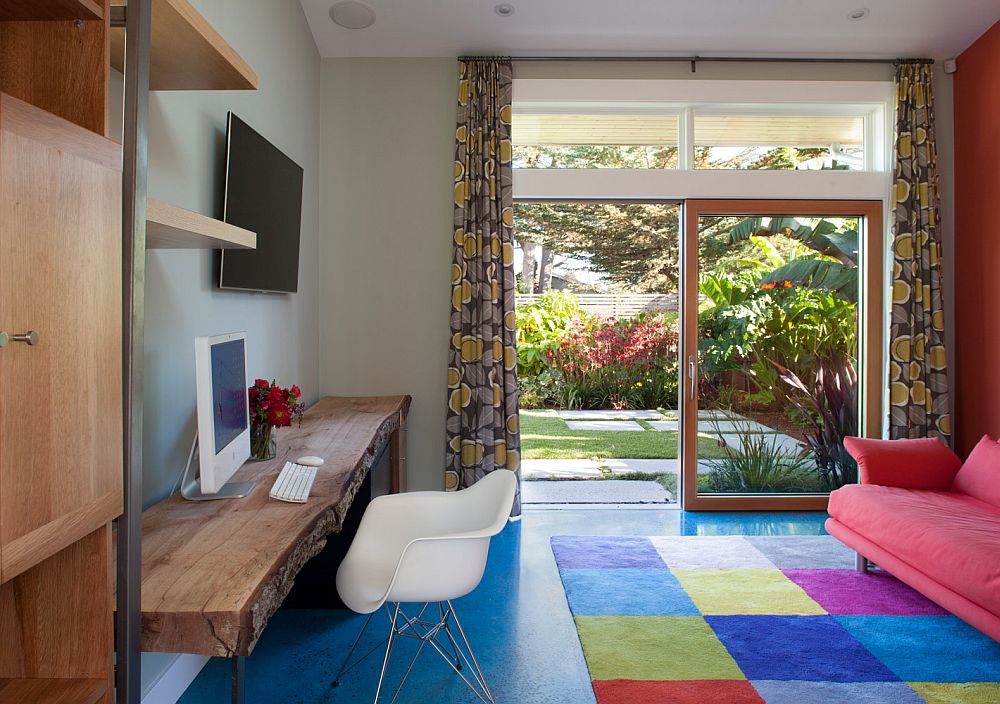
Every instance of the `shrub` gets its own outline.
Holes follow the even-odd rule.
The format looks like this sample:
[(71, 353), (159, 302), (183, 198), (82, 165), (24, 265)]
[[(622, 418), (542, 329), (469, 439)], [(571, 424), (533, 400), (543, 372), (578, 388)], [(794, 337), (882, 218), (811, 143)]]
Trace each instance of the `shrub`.
[[(813, 463), (809, 457), (791, 456), (778, 445), (776, 436), (752, 432), (748, 425), (737, 429), (739, 449), (726, 446), (724, 458), (702, 460), (710, 465), (711, 469), (704, 482), (704, 489), (713, 492), (741, 493), (756, 492), (812, 492), (820, 489)], [(721, 433), (716, 422), (716, 433)]]
[(844, 438), (858, 435), (858, 410), (857, 375), (850, 357), (841, 355), (832, 359), (819, 361), (812, 385), (807, 385), (792, 371), (779, 365), (775, 365), (782, 380), (796, 392), (790, 398), (801, 415), (808, 419), (810, 427), (806, 434), (806, 440), (816, 459), (825, 486), (829, 491), (858, 481), (858, 465), (843, 445)]
[(576, 320), (586, 320), (588, 316), (582, 309), (576, 296), (570, 292), (553, 290), (545, 293), (535, 302), (518, 306), (516, 312), (516, 341), (518, 360), (518, 373), (521, 378), (535, 377), (547, 369), (547, 353), (559, 340), (565, 331), (573, 325)]
[(733, 275), (716, 273), (702, 277), (699, 289), (712, 305), (699, 316), (699, 350), (704, 381), (710, 388), (717, 387), (719, 376), (730, 369), (746, 369), (755, 379), (756, 392), (749, 395), (749, 401), (769, 405), (782, 396), (772, 362), (777, 362), (803, 378), (812, 378), (820, 361), (839, 355), (856, 354), (856, 305), (827, 291), (805, 288), (761, 288), (758, 275), (750, 274)]
[(578, 318), (556, 346), (549, 350), (546, 358), (556, 379), (557, 399), (566, 408), (676, 408), (678, 386), (677, 371), (677, 335), (674, 316), (659, 314), (640, 314), (626, 319)]

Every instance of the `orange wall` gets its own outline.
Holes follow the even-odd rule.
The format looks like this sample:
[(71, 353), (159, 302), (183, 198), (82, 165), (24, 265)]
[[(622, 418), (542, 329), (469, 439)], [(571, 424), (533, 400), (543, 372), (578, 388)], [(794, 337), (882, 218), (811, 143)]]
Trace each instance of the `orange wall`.
[(955, 373), (955, 385), (957, 449), (964, 457), (984, 433), (1000, 437), (1000, 25), (999, 21), (958, 57), (958, 68), (954, 78), (955, 180), (955, 349), (950, 352)]

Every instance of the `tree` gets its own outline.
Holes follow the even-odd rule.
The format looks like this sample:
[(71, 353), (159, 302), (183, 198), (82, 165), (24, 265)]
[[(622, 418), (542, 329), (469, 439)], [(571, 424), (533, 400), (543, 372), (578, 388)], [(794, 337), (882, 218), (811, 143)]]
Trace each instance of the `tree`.
[[(534, 262), (539, 246), (557, 255), (583, 262), (590, 271), (603, 275), (609, 284), (622, 289), (648, 293), (677, 293), (678, 284), (679, 228), (677, 207), (669, 204), (641, 203), (576, 203), (520, 202), (515, 204), (515, 237), (524, 251), (523, 263)], [(612, 168), (657, 169), (677, 167), (677, 148), (672, 146), (562, 145), (553, 146), (517, 145), (514, 151), (514, 165), (520, 168)], [(751, 243), (729, 240), (729, 231), (741, 218), (703, 218), (699, 240), (699, 263), (702, 270), (737, 271), (755, 249)], [(712, 161), (712, 151), (705, 146), (695, 149), (696, 168), (788, 169), (824, 150), (778, 148), (761, 153), (757, 148), (746, 148), (722, 161)], [(525, 267), (524, 278), (529, 290), (546, 290), (541, 282)]]
[(541, 252), (539, 272), (538, 280), (536, 286), (535, 293), (543, 293), (551, 289), (552, 283), (554, 260), (554, 250), (550, 247), (543, 247)]
[(522, 249), (522, 275), (526, 292), (531, 293), (535, 292), (537, 272), (537, 262), (535, 256), (536, 245), (533, 241), (526, 239), (520, 241), (520, 245)]

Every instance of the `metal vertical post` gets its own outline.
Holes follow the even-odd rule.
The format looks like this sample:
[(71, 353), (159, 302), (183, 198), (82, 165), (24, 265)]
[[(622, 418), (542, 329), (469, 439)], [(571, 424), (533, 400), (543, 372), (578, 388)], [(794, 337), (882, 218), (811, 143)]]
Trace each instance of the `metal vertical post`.
[[(125, 12), (124, 24), (126, 29), (123, 142), (122, 225), (123, 304), (122, 311), (123, 337), (123, 466), (124, 512), (117, 523), (116, 704), (137, 704), (140, 700), (141, 602), (141, 552), (143, 389), (142, 385), (147, 173), (147, 131), (151, 0), (129, 0)], [(119, 12), (113, 22), (119, 26), (122, 19)]]
[(231, 700), (232, 704), (245, 704), (245, 656), (233, 655), (231, 658)]

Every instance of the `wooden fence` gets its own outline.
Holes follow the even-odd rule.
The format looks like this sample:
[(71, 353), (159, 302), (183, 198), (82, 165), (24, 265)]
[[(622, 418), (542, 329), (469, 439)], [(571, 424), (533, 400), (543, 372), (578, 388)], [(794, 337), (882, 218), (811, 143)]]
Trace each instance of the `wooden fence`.
[[(606, 317), (629, 317), (641, 312), (678, 312), (678, 294), (575, 294), (583, 310), (589, 313)], [(536, 302), (541, 298), (541, 294), (518, 294), (515, 299), (518, 307)]]

